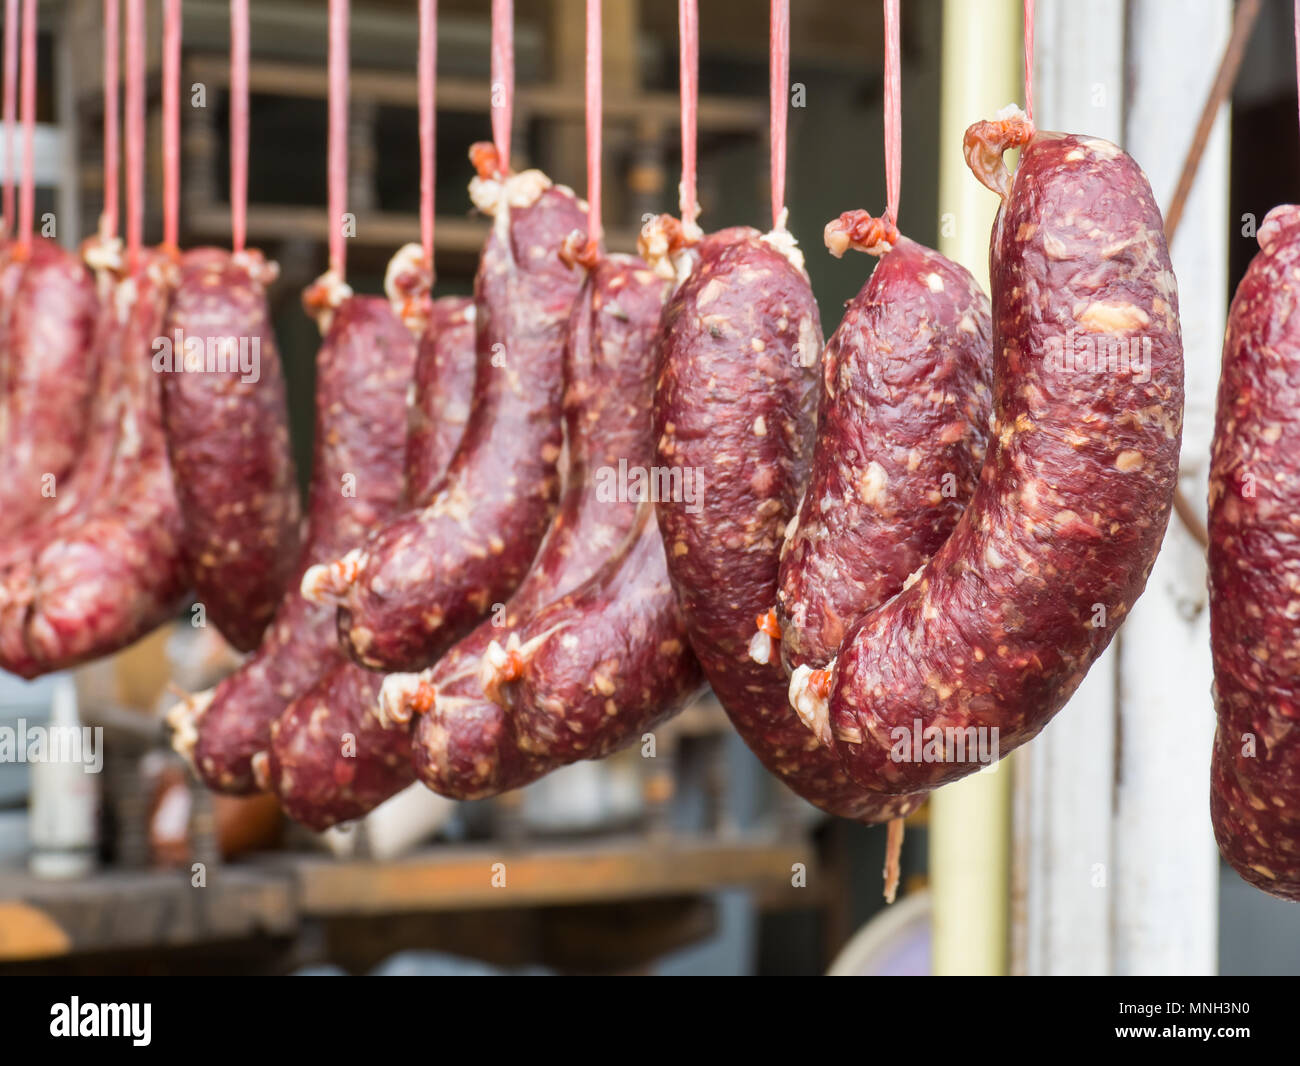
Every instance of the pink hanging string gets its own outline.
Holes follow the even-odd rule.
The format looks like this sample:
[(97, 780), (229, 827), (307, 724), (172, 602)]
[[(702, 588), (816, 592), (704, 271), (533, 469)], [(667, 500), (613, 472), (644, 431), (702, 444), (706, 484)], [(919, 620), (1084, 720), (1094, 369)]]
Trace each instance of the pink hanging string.
[(602, 221), (602, 131), (603, 53), (601, 0), (586, 0), (586, 127), (588, 222), (588, 241), (591, 246), (598, 246), (603, 236)]
[(103, 84), (104, 103), (103, 148), (104, 189), (102, 213), (100, 223), (102, 237), (109, 239), (116, 237), (118, 225), (119, 175), (119, 81), (120, 77), (119, 54), (120, 45), (119, 28), (119, 0), (104, 0), (103, 11), (104, 29)]
[(230, 190), (232, 233), (232, 251), (242, 253), (246, 246), (249, 133), (249, 57), (250, 51), (249, 0), (231, 0), (230, 137)]
[(24, 0), (21, 27), (21, 115), (23, 127), (21, 188), (19, 203), (19, 223), (20, 245), (23, 249), (29, 248), (33, 237), (35, 196), (34, 153), (34, 136), (36, 120), (36, 70), (37, 16), (35, 0)]
[(1033, 122), (1034, 109), (1033, 104), (1033, 80), (1034, 34), (1035, 0), (1024, 0), (1023, 10), (1024, 32), (1024, 85), (1025, 107), (1026, 114), (1031, 123)]
[(883, 110), (885, 168), (886, 172), (886, 209), (880, 216), (874, 217), (862, 209), (847, 211), (826, 225), (823, 235), (827, 249), (838, 258), (851, 249), (877, 256), (885, 254), (894, 246), (899, 238), (897, 223), (901, 182), (901, 82), (900, 7), (899, 0), (883, 0), (883, 15), (885, 44)]
[(5, 0), (3, 118), (5, 129), (5, 170), (3, 194), (3, 219), (5, 231), (12, 234), (15, 217), (15, 175), (17, 168), (15, 144), (15, 131), (17, 115), (18, 53), (19, 0)]
[(773, 229), (780, 227), (785, 207), (785, 190), (787, 154), (787, 134), (789, 91), (789, 0), (772, 0), (770, 8), (770, 131), (771, 167), (770, 180)]
[(127, 0), (126, 17), (125, 151), (126, 161), (126, 238), (128, 269), (135, 271), (142, 245), (144, 204), (146, 103), (145, 96), (145, 39), (146, 33), (144, 0)]
[(437, 28), (437, 0), (420, 0), (419, 17), (420, 21), (419, 34), (418, 77), (419, 140), (421, 157), (420, 203), (422, 247), (425, 260), (432, 275), (434, 258), (435, 217)]
[(491, 58), (492, 102), (491, 116), (494, 145), (500, 174), (508, 174), (510, 169), (510, 159), (514, 82), (513, 0), (492, 0)]
[(182, 34), (181, 0), (165, 0), (163, 14), (162, 107), (163, 191), (163, 243), (169, 249), (178, 249), (179, 243), (180, 155), (180, 69)]
[(329, 240), (329, 266), (341, 282), (345, 276), (346, 248), (343, 227), (343, 217), (345, 213), (348, 175), (349, 11), (349, 0), (329, 0), (329, 17), (328, 78), (329, 82), (328, 128), (328, 202), (330, 231)]
[(682, 170), (679, 211), (683, 225), (693, 225), (700, 213), (697, 198), (696, 173), (698, 91), (698, 13), (697, 0), (679, 0), (679, 63), (680, 73)]
[(885, 57), (884, 62), (884, 121), (887, 205), (886, 210), (889, 221), (897, 225), (901, 178), (901, 80), (900, 13), (899, 0), (884, 0)]

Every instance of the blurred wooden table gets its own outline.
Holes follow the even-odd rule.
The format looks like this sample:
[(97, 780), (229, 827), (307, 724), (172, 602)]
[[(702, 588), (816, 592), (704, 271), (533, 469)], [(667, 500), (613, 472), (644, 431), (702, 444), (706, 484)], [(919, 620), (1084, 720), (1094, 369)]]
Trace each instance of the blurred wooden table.
[(710, 894), (721, 888), (748, 887), (771, 897), (788, 893), (792, 907), (806, 902), (792, 883), (792, 868), (816, 863), (809, 845), (797, 840), (627, 836), (588, 842), (435, 847), (394, 862), (332, 859), (321, 855), (278, 855), (204, 870), (206, 885), (195, 887), (191, 872), (101, 872), (82, 880), (43, 881), (17, 871), (0, 871), (0, 973), (275, 972), (326, 959), (357, 973), (402, 949), (443, 950), (504, 965), (539, 964), (589, 972), (640, 968), (667, 951), (707, 936), (714, 928)]

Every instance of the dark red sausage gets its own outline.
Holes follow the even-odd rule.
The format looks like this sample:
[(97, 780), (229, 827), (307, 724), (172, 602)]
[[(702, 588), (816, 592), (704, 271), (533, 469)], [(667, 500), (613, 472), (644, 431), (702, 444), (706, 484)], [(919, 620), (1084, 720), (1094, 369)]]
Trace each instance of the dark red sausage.
[(391, 257), (385, 276), (385, 291), (396, 314), (420, 340), (410, 401), (406, 459), (409, 498), (413, 507), (422, 507), (432, 499), (465, 431), (471, 409), (476, 372), (475, 341), (476, 313), (472, 296), (432, 297), (433, 273), (420, 244), (406, 244)]
[[(561, 508), (535, 564), (498, 619), (486, 621), (425, 675), (397, 675), (387, 687), (392, 715), (408, 723), (411, 711), (399, 692), (436, 691), (445, 744), (439, 753), (423, 751), (415, 761), (462, 750), (473, 768), (453, 783), (438, 782), (451, 795), (477, 794), (486, 773), (494, 786), (516, 787), (556, 766), (520, 754), (500, 709), (484, 698), (479, 680), (479, 656), (493, 637), (523, 623), (532, 611), (586, 577), (626, 531), (634, 516), (634, 504), (600, 496), (601, 475), (616, 472), (620, 460), (643, 465), (649, 456), (648, 400), (653, 376), (652, 353), (665, 286), (634, 259), (614, 257), (597, 264), (572, 311), (564, 352), (565, 381), (564, 404), (569, 443), (568, 481)], [(317, 829), (362, 816), (413, 779), (409, 728), (382, 729), (376, 700), (382, 676), (350, 665), (338, 669), (289, 707), (273, 729), (266, 779), (290, 815)], [(349, 670), (366, 676), (352, 680), (341, 677)]]
[(256, 251), (232, 254), (211, 247), (187, 251), (162, 338), (171, 346), (171, 359), (155, 358), (163, 386), (165, 425), (183, 521), (183, 545), (186, 568), (207, 617), (233, 646), (245, 652), (256, 648), (292, 574), (298, 551), (300, 511), (295, 465), (290, 444), (283, 372), (264, 291), (279, 271)]
[(786, 676), (779, 663), (757, 664), (748, 654), (756, 617), (775, 603), (780, 546), (808, 472), (822, 338), (816, 305), (806, 276), (781, 247), (751, 229), (735, 229), (707, 236), (695, 249), (695, 266), (665, 308), (654, 413), (658, 464), (692, 491), (680, 500), (661, 500), (656, 508), (671, 577), (692, 645), (710, 683), (738, 732), (767, 769), (803, 798), (829, 813), (870, 821), (887, 820), (916, 806), (910, 801), (892, 802), (864, 794), (804, 728), (788, 703)]
[(558, 462), (561, 451), (562, 354), (565, 326), (581, 280), (555, 254), (567, 234), (584, 223), (583, 212), (572, 192), (531, 171), (501, 180), (478, 180), (473, 190), (482, 206), (497, 214), (476, 278), (478, 346), (474, 404), (460, 447), (430, 504), (387, 525), (360, 548), (333, 564), (314, 568), (304, 577), (303, 594), (321, 604), (338, 605), (339, 638), (354, 661), (374, 669), (411, 670), (429, 666), (496, 603), (505, 600), (526, 573), (552, 517), (559, 490)]
[(324, 675), (296, 698), (272, 725), (263, 784), (276, 795), (284, 811), (295, 820), (316, 831), (363, 816), (414, 779), (409, 731), (384, 729), (373, 711), (384, 676), (351, 663), (343, 663)]
[(424, 673), (391, 675), (384, 685), (381, 711), (398, 723), (421, 711), (414, 733), (412, 757), (417, 776), (432, 790), (454, 798), (469, 799), (495, 795), (533, 781), (558, 765), (554, 760), (532, 758), (518, 749), (508, 716), (485, 696), (480, 678), (481, 656), (494, 639), (503, 640), (546, 604), (585, 582), (623, 541), (636, 520), (636, 498), (620, 491), (620, 469), (647, 469), (652, 452), (648, 408), (654, 380), (655, 344), (666, 286), (638, 260), (615, 255), (599, 261), (575, 304), (565, 343), (566, 384), (564, 402), (569, 464), (561, 507), (529, 573), (499, 615), (487, 619)]
[[(1099, 139), (1033, 132), (1022, 119), (974, 125), (967, 133), (968, 158), (989, 187), (1005, 189), (992, 240), (995, 424), (980, 484), (950, 538), (908, 588), (862, 621), (843, 643), (823, 700), (817, 679), (794, 673), (791, 692), (806, 719), (860, 786), (885, 794), (917, 793), (963, 777), (1035, 736), (1075, 690), (1141, 593), (1164, 536), (1176, 480), (1182, 420), (1182, 353), (1176, 289), (1158, 209), (1141, 168), (1117, 147)], [(1028, 140), (1013, 179), (980, 170), (998, 164), (998, 149)], [(1099, 369), (1086, 358), (1100, 343), (1103, 353)]]
[(1210, 476), (1209, 545), (1210, 618), (1218, 723), (1211, 770), (1211, 811), (1215, 833), (1223, 858), (1248, 882), (1283, 899), (1300, 900), (1300, 646), (1296, 638), (1300, 607), (1300, 337), (1300, 320), (1294, 313), (1300, 257), (1300, 207), (1286, 204), (1271, 211), (1258, 231), (1260, 249), (1238, 287), (1228, 319)]
[[(492, 797), (533, 782), (555, 767), (546, 760), (532, 758), (520, 750), (507, 713), (485, 696), (481, 679), (482, 655), (503, 630), (486, 620), (445, 654), (435, 666), (418, 674), (389, 674), (380, 695), (380, 717), (408, 738), (408, 752), (417, 778), (430, 789), (451, 799), (468, 800)], [(504, 615), (505, 623), (517, 625), (527, 618), (527, 613)], [(417, 714), (413, 731), (401, 730)]]
[(484, 658), (489, 665), (501, 658), (508, 666), (487, 687), (508, 711), (520, 748), (532, 756), (562, 764), (601, 757), (640, 739), (643, 733), (681, 710), (700, 690), (704, 678), (689, 643), (668, 575), (662, 540), (649, 502), (643, 505), (637, 525), (623, 548), (583, 585), (537, 612), (523, 629), (511, 635), (505, 648), (495, 644)]
[[(347, 297), (334, 313), (317, 357), (314, 456), (308, 506), (308, 528), (299, 564), (300, 572), (322, 560), (335, 558), (396, 512), (405, 500), (404, 457), (407, 400), (415, 359), (415, 341), (383, 298)], [(289, 588), (252, 659), (213, 690), (193, 696), (170, 712), (174, 747), (189, 757), (207, 785), (222, 792), (245, 793), (256, 789), (250, 759), (268, 745), (271, 724), (290, 702), (343, 660), (336, 640), (334, 610), (309, 603), (297, 591), (296, 580)]]
[(129, 396), (128, 383), (123, 374), (123, 336), (127, 323), (113, 296), (123, 277), (123, 267), (120, 244), (92, 238), (83, 244), (83, 256), (94, 269), (98, 304), (92, 362), (96, 370), (90, 418), (81, 453), (73, 469), (53, 487), (53, 494), (42, 498), (42, 510), (0, 544), (0, 578), (7, 599), (13, 595), (13, 590), (30, 581), (30, 563), (43, 545), (83, 517), (88, 509), (103, 498), (113, 468), (123, 411)]
[[(283, 809), (292, 817), (315, 830), (362, 816), (413, 780), (408, 731), (383, 729), (374, 713), (384, 676), (343, 660), (290, 703), (272, 725), (268, 750), (254, 757), (253, 768), (261, 786), (275, 793)], [(394, 255), (386, 287), (395, 310), (408, 327), (422, 332), (410, 398), (406, 467), (409, 497), (417, 505), (429, 498), (462, 437), (472, 391), (475, 342), (473, 300), (463, 297), (427, 299), (427, 273), (399, 270), (411, 257), (411, 245)], [(414, 272), (415, 285), (394, 292), (394, 276), (410, 279)]]
[(0, 273), (0, 288), (11, 290), (0, 341), (3, 345), (3, 423), (0, 427), (0, 454), (4, 455), (5, 471), (0, 496), (0, 535), (20, 532), (49, 512), (63, 481), (79, 458), (92, 417), (92, 402), (97, 374), (95, 334), (98, 300), (94, 280), (81, 259), (49, 240), (37, 238), (23, 258), (13, 245), (10, 265)]
[(180, 517), (162, 431), (160, 388), (151, 366), (153, 341), (159, 334), (175, 282), (175, 265), (168, 254), (144, 252), (138, 270), (118, 285), (113, 297), (123, 319), (119, 354), (122, 385), (116, 397), (117, 431), (111, 464), (94, 500), (79, 510), (76, 521), (59, 525), (56, 536), (42, 540), (27, 563), (6, 575), (6, 596), (0, 616), (0, 666), (28, 678), (81, 663), (124, 648), (176, 613), (186, 589), (179, 545)]
[(414, 390), (410, 407), (406, 459), (410, 498), (418, 506), (431, 499), (464, 434), (470, 411), (475, 373), (475, 309), (472, 297), (452, 296), (431, 301), (428, 319), (420, 340), (414, 379)]
[[(795, 524), (783, 545), (777, 601), (782, 660), (788, 672), (801, 665), (822, 666), (833, 659), (846, 632), (857, 619), (898, 592), (909, 575), (926, 562), (947, 538), (974, 491), (985, 452), (991, 403), (991, 326), (988, 300), (968, 271), (935, 252), (900, 236), (847, 309), (822, 358), (822, 391), (812, 469)], [(840, 222), (827, 226), (829, 240)]]

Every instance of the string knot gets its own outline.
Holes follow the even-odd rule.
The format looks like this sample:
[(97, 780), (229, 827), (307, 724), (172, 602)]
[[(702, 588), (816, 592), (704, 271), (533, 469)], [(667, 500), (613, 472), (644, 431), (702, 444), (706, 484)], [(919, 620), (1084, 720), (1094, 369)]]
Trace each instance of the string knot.
[(875, 218), (865, 211), (859, 209), (845, 212), (827, 224), (824, 230), (824, 242), (832, 255), (839, 259), (848, 250), (853, 249), (877, 256), (887, 253), (897, 242), (900, 235), (896, 225), (888, 214)]
[(479, 178), (486, 180), (502, 177), (499, 153), (492, 142), (477, 142), (469, 148), (469, 158)]
[(578, 265), (589, 272), (595, 269), (600, 259), (600, 245), (580, 230), (574, 230), (562, 242), (559, 252), (559, 256), (562, 262), (571, 269)]

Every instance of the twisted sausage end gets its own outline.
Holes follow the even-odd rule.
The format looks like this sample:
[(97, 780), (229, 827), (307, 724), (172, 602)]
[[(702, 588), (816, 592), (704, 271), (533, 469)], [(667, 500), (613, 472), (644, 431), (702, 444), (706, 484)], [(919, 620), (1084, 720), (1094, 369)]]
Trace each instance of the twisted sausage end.
[(994, 120), (986, 120), (971, 124), (964, 136), (964, 154), (968, 165), (978, 180), (1005, 201), (1009, 195), (1010, 173), (1004, 165), (1002, 157), (1005, 152), (1028, 144), (1037, 131), (1032, 122), (1018, 107), (1009, 106), (998, 113)]
[(562, 262), (571, 269), (580, 267), (589, 272), (595, 269), (600, 259), (600, 247), (598, 242), (592, 240), (580, 230), (575, 230), (568, 235), (561, 244), (559, 255)]
[(678, 266), (685, 252), (702, 239), (702, 232), (695, 223), (684, 222), (670, 215), (663, 214), (648, 219), (642, 227), (638, 239), (638, 252), (658, 277), (679, 283), (684, 275)]
[(824, 242), (832, 255), (839, 259), (847, 251), (852, 249), (876, 256), (880, 256), (890, 251), (897, 242), (900, 234), (893, 220), (886, 215), (876, 218), (861, 209), (842, 213), (838, 218), (828, 223), (824, 230)]
[(492, 702), (508, 710), (509, 704), (506, 695), (506, 686), (519, 680), (523, 676), (524, 659), (517, 633), (511, 633), (504, 647), (493, 639), (481, 657), (479, 676), (485, 696)]
[(319, 606), (337, 605), (342, 601), (359, 576), (363, 567), (363, 552), (359, 549), (353, 549), (339, 559), (331, 563), (313, 565), (304, 573), (300, 587), (300, 594), (310, 602)]
[(825, 669), (814, 669), (806, 665), (798, 666), (791, 676), (789, 688), (789, 700), (800, 720), (817, 738), (822, 745), (829, 747), (833, 744), (829, 721), (829, 707), (830, 685), (833, 667), (833, 662)]
[(424, 673), (397, 673), (388, 675), (382, 683), (375, 717), (382, 727), (386, 729), (401, 727), (410, 723), (414, 715), (428, 714), (436, 706), (437, 688)]
[(425, 257), (422, 244), (408, 243), (400, 248), (391, 258), (386, 269), (384, 284), (385, 293), (394, 311), (411, 332), (418, 337), (423, 333), (431, 312), (431, 296), (434, 280), (432, 264)]
[(782, 633), (774, 606), (756, 618), (756, 631), (749, 643), (749, 656), (753, 661), (762, 665), (767, 665), (772, 661), (775, 644), (780, 641)]
[(305, 312), (315, 320), (322, 335), (328, 333), (333, 321), (334, 312), (344, 301), (352, 296), (352, 290), (343, 280), (339, 273), (332, 268), (323, 274), (304, 290), (302, 300)]
[(165, 714), (165, 721), (171, 732), (171, 743), (173, 748), (189, 765), (192, 771), (197, 772), (195, 757), (195, 751), (199, 737), (198, 728), (201, 719), (213, 701), (215, 690), (207, 690), (196, 694), (185, 696)]
[[(269, 753), (264, 750), (256, 753), (250, 758), (250, 765), (253, 778), (258, 790), (265, 792), (272, 792)], [(278, 721), (272, 725), (278, 725)]]

